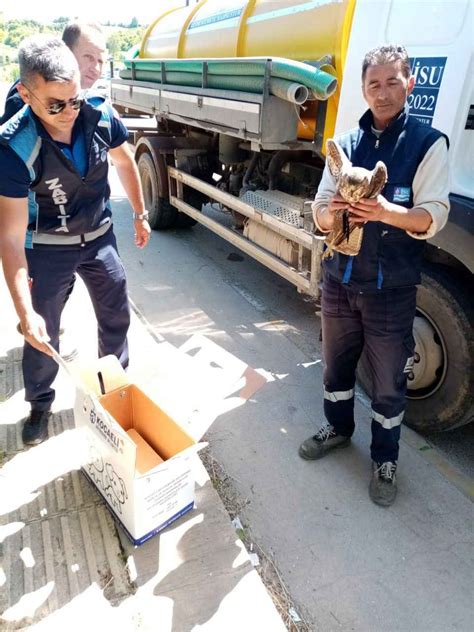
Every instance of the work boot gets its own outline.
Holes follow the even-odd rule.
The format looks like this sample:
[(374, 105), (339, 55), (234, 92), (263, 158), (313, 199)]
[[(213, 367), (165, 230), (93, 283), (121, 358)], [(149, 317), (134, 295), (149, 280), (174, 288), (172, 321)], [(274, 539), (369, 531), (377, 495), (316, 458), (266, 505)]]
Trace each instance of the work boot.
[(27, 420), (25, 421), (22, 432), (22, 438), (24, 445), (38, 445), (47, 439), (49, 435), (48, 430), (48, 424), (51, 417), (51, 411), (32, 410)]
[(322, 458), (332, 449), (345, 447), (349, 446), (351, 439), (349, 437), (338, 435), (333, 426), (327, 422), (318, 431), (315, 435), (305, 440), (299, 447), (299, 456), (308, 460), (314, 460)]
[(386, 462), (373, 462), (373, 473), (369, 488), (369, 494), (372, 501), (376, 504), (383, 506), (391, 506), (395, 500), (397, 493), (396, 473), (397, 465), (397, 461), (388, 461)]

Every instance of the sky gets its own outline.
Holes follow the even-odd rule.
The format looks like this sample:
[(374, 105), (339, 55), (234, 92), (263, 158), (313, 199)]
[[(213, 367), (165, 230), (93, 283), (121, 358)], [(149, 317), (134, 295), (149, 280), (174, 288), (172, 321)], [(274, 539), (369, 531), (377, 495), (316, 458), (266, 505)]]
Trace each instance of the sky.
[[(78, 0), (74, 1), (68, 0), (25, 0), (21, 3), (17, 0), (0, 0), (0, 12), (3, 11), (5, 20), (18, 19), (32, 19), (45, 23), (49, 23), (55, 18), (63, 16), (101, 22), (117, 22), (129, 23), (134, 16), (138, 19), (139, 23), (146, 25), (158, 17), (160, 13), (172, 7), (186, 5), (185, 0), (139, 0), (135, 3), (131, 0), (114, 0), (110, 1), (104, 0), (100, 2), (96, 0)], [(194, 0), (190, 0), (190, 4), (194, 4)]]

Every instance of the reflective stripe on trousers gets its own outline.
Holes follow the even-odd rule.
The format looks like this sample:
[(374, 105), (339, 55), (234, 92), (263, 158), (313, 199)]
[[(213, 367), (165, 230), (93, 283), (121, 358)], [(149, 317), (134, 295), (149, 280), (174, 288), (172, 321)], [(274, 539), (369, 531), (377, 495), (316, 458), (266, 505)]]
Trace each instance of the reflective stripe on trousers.
[(354, 397), (354, 389), (350, 389), (345, 391), (338, 391), (330, 392), (324, 387), (324, 398), (331, 402), (336, 403), (334, 402), (349, 400)]
[(380, 424), (385, 429), (389, 430), (396, 427), (396, 426), (400, 426), (403, 420), (404, 416), (404, 410), (400, 414), (390, 418), (388, 418), (376, 412), (372, 408), (372, 419)]

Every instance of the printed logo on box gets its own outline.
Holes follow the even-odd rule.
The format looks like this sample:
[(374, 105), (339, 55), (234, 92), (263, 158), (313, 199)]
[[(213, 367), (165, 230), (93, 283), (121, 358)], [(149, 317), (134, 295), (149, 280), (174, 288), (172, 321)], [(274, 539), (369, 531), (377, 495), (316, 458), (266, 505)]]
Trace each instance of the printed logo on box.
[(91, 425), (95, 426), (103, 437), (104, 437), (108, 444), (112, 446), (116, 452), (123, 452), (123, 439), (117, 435), (105, 421), (92, 409), (89, 415), (89, 420)]
[(431, 126), (432, 124), (437, 102), (439, 92), (444, 74), (447, 57), (417, 57), (410, 60), (411, 71), (415, 78), (415, 86), (412, 93), (408, 97), (407, 101), (410, 109), (410, 115), (415, 117), (423, 123)]

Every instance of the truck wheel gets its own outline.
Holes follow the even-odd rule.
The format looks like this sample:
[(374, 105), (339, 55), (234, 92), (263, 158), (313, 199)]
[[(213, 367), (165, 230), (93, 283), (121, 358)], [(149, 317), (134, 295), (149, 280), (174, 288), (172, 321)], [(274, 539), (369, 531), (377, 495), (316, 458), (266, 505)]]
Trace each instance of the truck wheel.
[(176, 209), (164, 198), (160, 196), (160, 192), (165, 189), (161, 180), (163, 176), (158, 169), (157, 173), (153, 159), (150, 154), (145, 152), (140, 155), (138, 159), (138, 169), (143, 191), (146, 209), (149, 211), (149, 222), (152, 229), (159, 230), (168, 228), (174, 225), (178, 213)]
[[(408, 380), (407, 391), (407, 406), (404, 423), (419, 432), (447, 431), (462, 426), (473, 420), (473, 388), (474, 382), (472, 316), (472, 304), (461, 287), (456, 284), (452, 276), (442, 269), (431, 269), (422, 273), (422, 283), (417, 292), (417, 311), (413, 330), (416, 344), (414, 369)], [(358, 379), (364, 389), (370, 396), (371, 388), (370, 367), (363, 353), (358, 369)]]

